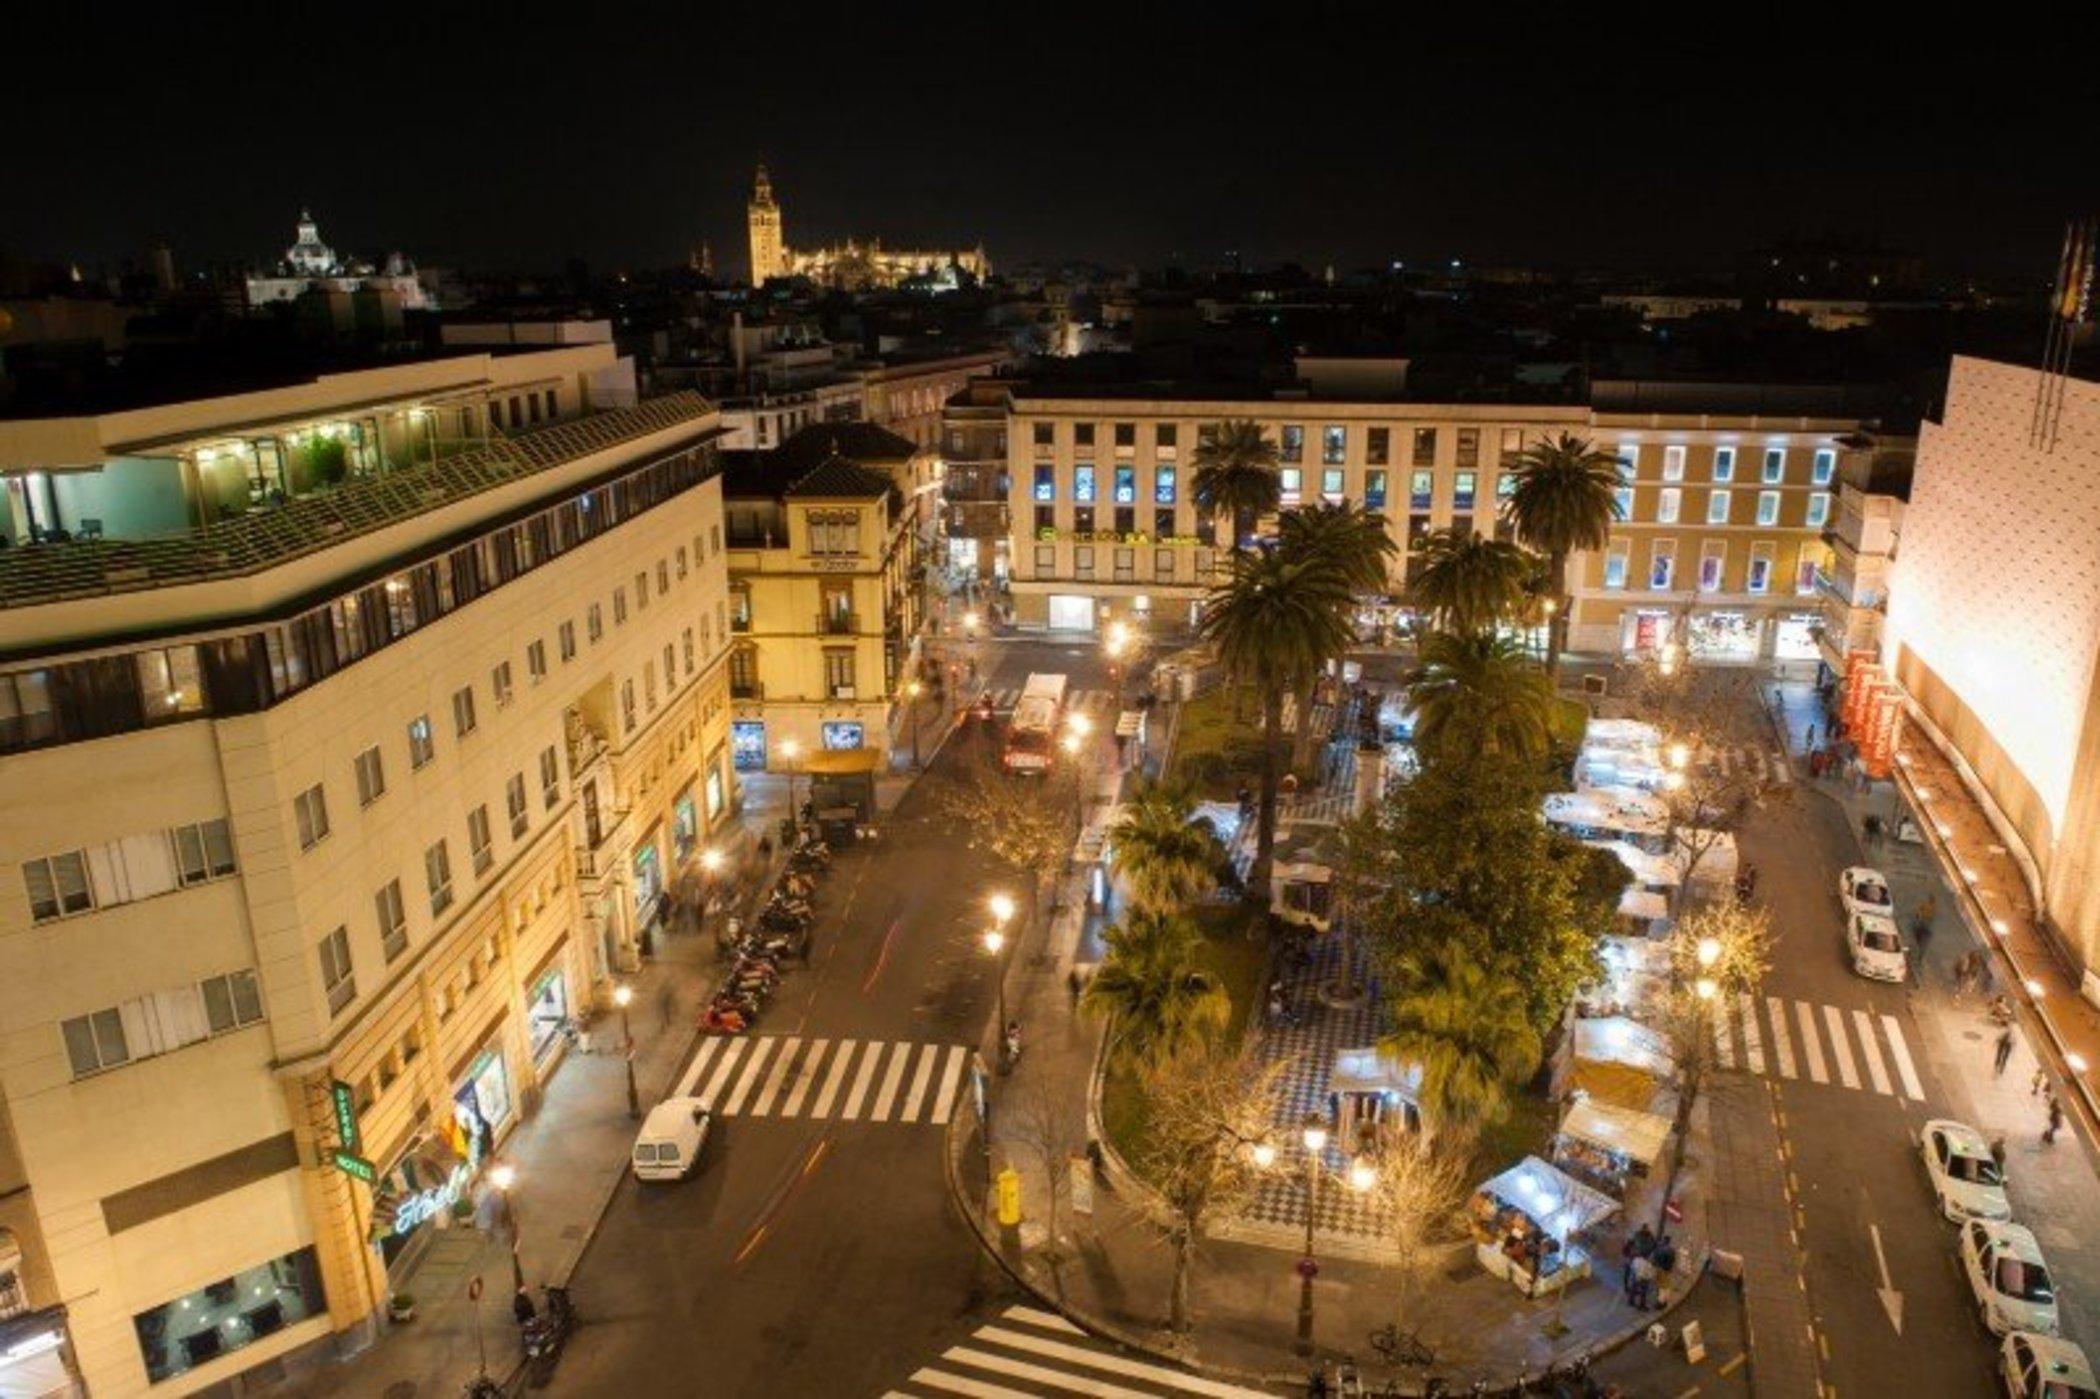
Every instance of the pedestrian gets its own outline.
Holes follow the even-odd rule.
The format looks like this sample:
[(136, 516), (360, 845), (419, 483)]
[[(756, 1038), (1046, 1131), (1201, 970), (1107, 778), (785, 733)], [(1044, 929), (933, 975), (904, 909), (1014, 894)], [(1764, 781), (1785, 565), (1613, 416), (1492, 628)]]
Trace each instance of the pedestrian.
[(2002, 1076), (2013, 1051), (2014, 1043), (2012, 1030), (2009, 1025), (2001, 1031), (1996, 1043), (1994, 1071), (1995, 1076)]
[[(2038, 1065), (2032, 1077), (2030, 1091), (2031, 1096), (2041, 1096), (2047, 1086), (2048, 1081), (2046, 1069)], [(2053, 1094), (2051, 1096), (2053, 1102)]]
[(512, 1308), (515, 1321), (521, 1329), (536, 1320), (537, 1310), (527, 1287), (521, 1283), (517, 1288), (513, 1299)]
[(1804, 744), (1805, 749), (1812, 750), (1816, 747), (1817, 725), (1811, 721), (1806, 728)]
[(2047, 1108), (2047, 1127), (2042, 1136), (2043, 1144), (2053, 1145), (2062, 1124), (2064, 1115), (2061, 1103), (2052, 1093), (2049, 1098)]
[(1993, 1135), (1989, 1145), (1989, 1151), (2001, 1180), (2003, 1179), (2004, 1167), (2006, 1152), (2005, 1140), (2003, 1134)]
[(1629, 1300), (1636, 1310), (1648, 1310), (1653, 1296), (1656, 1271), (1652, 1258), (1638, 1253), (1631, 1263), (1632, 1282)]
[(1066, 981), (1069, 1001), (1072, 1007), (1076, 1011), (1083, 985), (1081, 976), (1076, 966), (1069, 970)]
[(657, 1000), (660, 1031), (668, 1031), (675, 1013), (677, 996), (675, 987), (667, 977), (659, 988)]

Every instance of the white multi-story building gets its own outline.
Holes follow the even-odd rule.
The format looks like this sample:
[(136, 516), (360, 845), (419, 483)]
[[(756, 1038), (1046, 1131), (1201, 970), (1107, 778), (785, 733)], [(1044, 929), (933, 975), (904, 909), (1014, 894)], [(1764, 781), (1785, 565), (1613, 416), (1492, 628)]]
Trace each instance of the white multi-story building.
[(713, 406), (690, 392), (634, 403), (631, 368), (605, 343), (505, 354), (471, 353), (227, 397), (75, 418), (0, 424), (0, 849), (0, 1327), (26, 1328), (19, 1389), (0, 1345), (0, 1391), (33, 1393), (71, 1372), (97, 1396), (196, 1392), (287, 1352), (362, 1340), (388, 1293), (561, 1062), (564, 1021), (594, 1006), (643, 948), (665, 884), (733, 819), (738, 800), (728, 751), (727, 568)]

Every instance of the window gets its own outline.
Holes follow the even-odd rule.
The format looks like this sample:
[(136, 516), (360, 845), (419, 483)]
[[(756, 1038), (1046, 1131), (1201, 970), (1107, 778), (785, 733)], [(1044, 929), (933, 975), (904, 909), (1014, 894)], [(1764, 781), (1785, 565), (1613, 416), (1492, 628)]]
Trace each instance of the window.
[(1807, 505), (1806, 524), (1812, 528), (1822, 528), (1826, 523), (1830, 513), (1831, 494), (1819, 491), (1810, 493)]
[(543, 805), (550, 810), (559, 803), (561, 796), (560, 768), (556, 748), (550, 745), (541, 750), (539, 757), (539, 770), (543, 793)]
[(188, 886), (235, 874), (237, 868), (228, 820), (220, 819), (175, 828), (173, 834), (181, 883)]
[(407, 948), (408, 938), (404, 904), (400, 881), (393, 878), (376, 892), (374, 898), (375, 913), (384, 957), (389, 963), (398, 958)]
[(1154, 500), (1157, 505), (1172, 505), (1176, 503), (1176, 467), (1171, 465), (1157, 466), (1154, 473), (1155, 479)]
[(1729, 482), (1733, 480), (1735, 466), (1736, 450), (1735, 446), (1716, 446), (1714, 455), (1712, 471), (1712, 480), (1718, 483)]
[(1093, 503), (1097, 497), (1095, 467), (1089, 463), (1081, 463), (1074, 466), (1073, 501), (1081, 503)]
[(1833, 480), (1836, 463), (1836, 450), (1831, 448), (1820, 448), (1815, 451), (1812, 460), (1812, 484), (1819, 486), (1827, 486)]
[(1093, 446), (1095, 439), (1095, 426), (1090, 423), (1074, 424), (1074, 441), (1076, 446)]
[(1698, 580), (1698, 589), (1703, 592), (1717, 591), (1721, 586), (1725, 567), (1727, 547), (1724, 541), (1708, 541), (1703, 545)]
[(1155, 508), (1154, 523), (1154, 533), (1156, 538), (1165, 539), (1173, 536), (1176, 530), (1176, 513), (1174, 508), (1169, 505)]
[(296, 795), (294, 802), (299, 843), (302, 850), (310, 849), (329, 833), (329, 827), (323, 785), (317, 784)]
[(1302, 462), (1304, 447), (1304, 429), (1302, 424), (1287, 424), (1280, 429), (1280, 461), (1292, 463)]
[(1166, 548), (1154, 549), (1154, 568), (1155, 580), (1171, 580), (1175, 573), (1175, 550)]
[(1752, 546), (1747, 583), (1748, 592), (1760, 594), (1769, 591), (1773, 559), (1773, 549), (1769, 543), (1757, 543)]
[(492, 693), (495, 701), (499, 706), (507, 704), (513, 696), (513, 673), (510, 661), (504, 661), (493, 668), (491, 674)]
[(430, 733), (430, 715), (420, 714), (407, 723), (407, 766), (420, 768), (437, 755), (437, 735)]
[(676, 551), (675, 558), (675, 569), (677, 578), (682, 581), (688, 576), (688, 552), (685, 546), (680, 545)]
[(1731, 503), (1730, 498), (1731, 493), (1725, 489), (1711, 489), (1708, 494), (1707, 511), (1707, 520), (1708, 524), (1725, 525), (1729, 523)]
[(1616, 450), (1616, 461), (1619, 478), (1623, 482), (1631, 482), (1638, 476), (1639, 449), (1638, 444), (1630, 443), (1621, 443)]
[(1681, 445), (1670, 445), (1663, 448), (1662, 479), (1667, 482), (1683, 481), (1686, 455), (1686, 448)]
[(24, 862), (23, 868), (33, 919), (40, 922), (93, 910), (94, 900), (83, 852), (74, 851)]
[(648, 573), (644, 570), (636, 572), (634, 579), (637, 607), (644, 610), (648, 606), (650, 591)]
[(119, 1066), (130, 1061), (131, 1055), (120, 1011), (113, 1008), (63, 1021), (61, 1028), (74, 1077), (78, 1078)]
[(1178, 438), (1178, 428), (1176, 424), (1168, 423), (1158, 425), (1155, 429), (1155, 439), (1157, 447), (1163, 449), (1172, 449), (1177, 446)]
[(1433, 473), (1424, 469), (1411, 472), (1409, 504), (1410, 510), (1421, 511), (1430, 509), (1433, 497)]
[(1664, 487), (1658, 493), (1657, 521), (1661, 523), (1677, 523), (1681, 508), (1681, 489), (1674, 487)]
[(1383, 469), (1373, 469), (1366, 472), (1365, 503), (1368, 508), (1376, 510), (1383, 509), (1387, 502), (1388, 472)]
[(1418, 428), (1414, 430), (1412, 464), (1418, 466), (1430, 466), (1434, 464), (1436, 455), (1437, 430), (1433, 428)]
[(833, 698), (851, 697), (856, 688), (855, 655), (852, 650), (827, 648), (823, 653), (824, 674), (827, 694)]
[(656, 669), (654, 661), (644, 662), (643, 675), (645, 705), (652, 713), (657, 704), (657, 690)]
[(477, 721), (473, 690), (468, 686), (455, 691), (452, 697), (452, 710), (454, 714), (456, 737), (465, 737), (475, 729)]
[(695, 647), (693, 630), (689, 626), (681, 631), (681, 656), (684, 674), (689, 677), (695, 672)]
[(1345, 492), (1345, 470), (1338, 468), (1326, 468), (1321, 473), (1321, 487), (1323, 500), (1329, 503), (1342, 503)]
[(634, 684), (631, 678), (622, 682), (621, 691), (621, 707), (624, 731), (633, 733), (637, 725), (637, 713)]
[(615, 587), (612, 597), (613, 609), (613, 620), (615, 626), (624, 624), (628, 614), (627, 597), (625, 585)]
[(1327, 465), (1340, 465), (1346, 461), (1347, 431), (1345, 425), (1326, 425), (1322, 432), (1322, 462)]
[(668, 563), (660, 558), (656, 567), (656, 580), (659, 593), (667, 593), (670, 588), (670, 577)]
[(1055, 529), (1055, 507), (1051, 505), (1036, 505), (1034, 509), (1034, 524), (1038, 533)]
[(1765, 450), (1763, 459), (1762, 480), (1764, 484), (1776, 484), (1784, 481), (1787, 452), (1784, 447), (1769, 447)]
[(1048, 423), (1037, 423), (1032, 425), (1032, 439), (1035, 446), (1042, 447), (1054, 446), (1054, 424)]
[(1055, 466), (1050, 463), (1036, 463), (1034, 467), (1033, 498), (1036, 502), (1054, 502), (1056, 497)]
[(1816, 559), (1804, 550), (1797, 563), (1796, 593), (1804, 595), (1816, 592), (1819, 570)]
[(810, 539), (809, 550), (812, 555), (843, 556), (857, 555), (860, 551), (860, 533), (861, 512), (857, 510), (842, 510), (828, 511), (810, 510), (805, 517)]
[(426, 878), (431, 916), (435, 917), (443, 913), (453, 902), (452, 878), (447, 841), (441, 839), (426, 849)]
[(536, 640), (528, 644), (526, 651), (529, 678), (535, 683), (545, 678), (548, 672), (547, 657), (543, 641)]
[(1056, 549), (1054, 545), (1040, 544), (1035, 547), (1034, 568), (1035, 575), (1041, 577), (1054, 575), (1056, 566)]
[(1610, 543), (1605, 559), (1604, 574), (1604, 587), (1611, 589), (1620, 589), (1626, 587), (1629, 553), (1628, 541), (1616, 540)]
[(1474, 467), (1478, 465), (1480, 432), (1477, 428), (1464, 428), (1457, 431), (1456, 464), (1461, 467)]
[(364, 750), (357, 755), (354, 762), (360, 806), (368, 806), (386, 791), (382, 757), (379, 748), (375, 745)]
[(1523, 449), (1523, 436), (1521, 428), (1504, 428), (1500, 430), (1499, 455), (1503, 461), (1520, 453)]
[(524, 777), (521, 772), (509, 778), (506, 785), (506, 804), (513, 838), (523, 838), (529, 825), (528, 807)]
[(1135, 423), (1120, 422), (1113, 425), (1113, 441), (1115, 446), (1119, 448), (1134, 448), (1135, 442)]
[(1131, 505), (1135, 503), (1135, 468), (1127, 465), (1119, 465), (1114, 468), (1114, 503), (1118, 505)]
[(1660, 539), (1652, 542), (1649, 581), (1649, 591), (1666, 591), (1671, 587), (1674, 571), (1674, 559), (1677, 541), (1670, 539)]
[(207, 1023), (211, 1034), (221, 1034), (261, 1022), (263, 1018), (258, 981), (254, 970), (243, 970), (203, 980), (200, 985)]
[(1777, 525), (1779, 519), (1781, 496), (1778, 491), (1761, 491), (1758, 496), (1756, 523), (1761, 526)]
[(340, 1014), (356, 997), (351, 951), (345, 927), (339, 926), (320, 941), (318, 952), (323, 986), (332, 1015)]
[(1453, 508), (1458, 511), (1472, 511), (1475, 507), (1477, 484), (1477, 473), (1473, 471), (1461, 471), (1456, 473)]
[(1630, 486), (1621, 486), (1614, 490), (1614, 518), (1620, 520), (1631, 520), (1634, 504), (1634, 489)]
[(1372, 427), (1367, 430), (1367, 444), (1366, 459), (1369, 464), (1382, 466), (1388, 464), (1390, 452), (1390, 429), (1386, 427)]
[(1284, 467), (1279, 470), (1279, 494), (1280, 504), (1287, 506), (1298, 504), (1302, 497), (1302, 485), (1303, 469), (1298, 467)]
[(593, 602), (587, 606), (586, 621), (587, 639), (594, 644), (602, 638), (604, 629), (602, 609), (600, 604)]
[(486, 803), (475, 806), (469, 813), (467, 823), (470, 840), (470, 857), (475, 874), (484, 874), (493, 866), (492, 836)]

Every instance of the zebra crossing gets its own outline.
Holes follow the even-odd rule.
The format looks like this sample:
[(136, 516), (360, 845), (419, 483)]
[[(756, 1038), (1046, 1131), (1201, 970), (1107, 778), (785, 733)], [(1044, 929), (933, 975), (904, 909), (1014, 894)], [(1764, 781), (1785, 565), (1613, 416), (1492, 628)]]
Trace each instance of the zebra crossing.
[(720, 1116), (827, 1119), (945, 1125), (950, 1119), (965, 1077), (971, 1051), (959, 1045), (800, 1036), (714, 1037), (704, 1039), (680, 1080), (674, 1096), (698, 1096)]
[(1925, 1096), (1905, 1034), (1894, 1015), (1777, 996), (1740, 993), (1724, 1002), (1716, 1021), (1716, 1062), (1720, 1068), (1922, 1101)]
[(1718, 771), (1723, 778), (1732, 780), (1740, 775), (1767, 788), (1789, 785), (1794, 780), (1791, 766), (1785, 753), (1778, 748), (1745, 743), (1721, 747), (1702, 746), (1694, 750), (1690, 759), (1692, 766)]
[(1146, 1399), (1150, 1396), (1198, 1395), (1216, 1399), (1268, 1399), (1265, 1391), (1212, 1380), (1131, 1355), (1092, 1338), (1059, 1315), (1034, 1307), (1016, 1304), (911, 1375), (902, 1386), (886, 1391), (882, 1399), (903, 1399), (955, 1395), (976, 1399), (1023, 1399), (1027, 1396), (1072, 1395), (1104, 1396), (1108, 1399)]
[[(1117, 710), (1116, 693), (1108, 689), (1080, 689), (1067, 692), (1064, 708), (1067, 713), (1082, 712), (1092, 717), (1112, 717)], [(1021, 686), (995, 688), (989, 691), (994, 711), (1011, 712), (1021, 694)]]

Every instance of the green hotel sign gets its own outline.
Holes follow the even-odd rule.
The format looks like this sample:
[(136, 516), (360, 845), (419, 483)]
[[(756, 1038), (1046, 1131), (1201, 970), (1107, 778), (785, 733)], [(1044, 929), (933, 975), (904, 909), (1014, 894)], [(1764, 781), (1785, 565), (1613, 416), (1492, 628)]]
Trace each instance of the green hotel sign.
[(346, 1152), (356, 1153), (361, 1144), (353, 1090), (350, 1085), (334, 1079), (331, 1083), (331, 1098), (336, 1132), (340, 1146)]
[(331, 1162), (344, 1173), (370, 1185), (376, 1183), (377, 1173), (375, 1165), (370, 1161), (349, 1151), (337, 1150), (331, 1152)]

